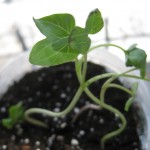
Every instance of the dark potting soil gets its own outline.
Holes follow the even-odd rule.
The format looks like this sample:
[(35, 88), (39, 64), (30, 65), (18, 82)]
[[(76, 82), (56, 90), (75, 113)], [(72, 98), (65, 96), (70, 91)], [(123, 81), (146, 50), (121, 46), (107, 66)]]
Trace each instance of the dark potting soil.
[[(100, 140), (103, 135), (117, 128), (121, 125), (119, 118), (112, 113), (106, 110), (102, 109), (94, 109), (90, 108), (91, 104), (94, 104), (86, 95), (84, 92), (73, 110), (67, 115), (59, 118), (54, 118), (43, 116), (33, 116), (39, 118), (48, 124), (49, 129), (45, 129), (25, 122), (21, 124), (16, 124), (12, 130), (6, 130), (0, 123), (0, 150), (100, 150)], [(78, 88), (79, 84), (74, 71), (74, 65), (71, 63), (67, 63), (67, 64), (54, 67), (47, 68), (43, 68), (37, 71), (32, 72), (27, 74), (19, 81), (10, 86), (8, 90), (0, 99), (0, 120), (8, 116), (7, 111), (10, 105), (18, 103), (20, 101), (22, 101), (25, 109), (35, 107), (43, 108), (57, 112), (64, 110), (68, 105), (73, 97)], [(112, 105), (121, 111), (125, 116), (128, 122), (127, 127), (124, 132), (120, 135), (108, 141), (106, 145), (106, 150), (141, 150), (139, 138), (137, 134), (136, 127), (136, 123), (134, 119), (133, 114), (134, 108), (131, 108), (129, 112), (125, 112), (124, 107), (125, 103), (129, 96), (125, 92), (115, 89), (110, 88), (107, 92), (105, 99), (106, 103)], [(95, 75), (100, 74), (105, 72), (104, 68), (100, 67), (100, 66), (89, 63), (88, 65), (87, 78)], [(100, 89), (105, 80), (103, 80), (95, 83), (90, 86), (90, 89), (98, 98)], [(81, 111), (79, 110), (85, 110), (76, 118), (77, 114)], [(117, 79), (116, 83), (121, 84)], [(88, 109), (85, 109), (85, 104)]]

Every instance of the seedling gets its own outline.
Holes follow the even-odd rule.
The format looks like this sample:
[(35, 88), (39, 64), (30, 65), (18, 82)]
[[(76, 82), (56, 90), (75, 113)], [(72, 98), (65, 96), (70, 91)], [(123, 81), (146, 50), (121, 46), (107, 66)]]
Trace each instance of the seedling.
[[(119, 77), (136, 78), (149, 81), (145, 76), (146, 72), (146, 58), (147, 56), (144, 50), (138, 48), (136, 44), (133, 45), (126, 49), (114, 44), (100, 44), (91, 48), (91, 40), (89, 35), (98, 33), (103, 28), (104, 24), (103, 19), (99, 10), (95, 8), (89, 15), (86, 21), (84, 28), (76, 26), (74, 17), (70, 14), (65, 13), (63, 14), (55, 14), (38, 19), (33, 19), (37, 27), (40, 31), (46, 38), (36, 43), (33, 47), (29, 59), (31, 63), (35, 65), (48, 66), (54, 66), (68, 62), (75, 62), (75, 69), (80, 85), (77, 91), (69, 105), (66, 109), (61, 112), (55, 112), (43, 109), (37, 108), (33, 108), (26, 110), (25, 115), (25, 119), (31, 123), (37, 125), (44, 127), (49, 127), (41, 121), (31, 118), (32, 114), (42, 114), (47, 115), (51, 117), (58, 117), (63, 116), (69, 113), (80, 99), (81, 93), (85, 92), (90, 99), (97, 105), (101, 108), (106, 109), (115, 114), (120, 118), (121, 122), (121, 126), (117, 129), (103, 136), (100, 140), (101, 148), (104, 149), (106, 141), (118, 135), (123, 132), (126, 127), (127, 122), (125, 117), (120, 111), (113, 107), (105, 103), (105, 94), (108, 88), (116, 88), (125, 91), (131, 95), (125, 106), (125, 110), (128, 111), (134, 99), (138, 85), (137, 83), (134, 83), (130, 89), (116, 84), (112, 82)], [(129, 70), (125, 72), (119, 73), (107, 73), (100, 75), (95, 76), (90, 79), (86, 80), (87, 60), (88, 53), (100, 47), (116, 47), (124, 53), (126, 60), (126, 66), (130, 66)], [(108, 78), (105, 83), (104, 83), (100, 92), (99, 97), (97, 97), (90, 91), (88, 87), (94, 82), (104, 78)], [(127, 74), (135, 70), (140, 70), (140, 76), (138, 76)]]

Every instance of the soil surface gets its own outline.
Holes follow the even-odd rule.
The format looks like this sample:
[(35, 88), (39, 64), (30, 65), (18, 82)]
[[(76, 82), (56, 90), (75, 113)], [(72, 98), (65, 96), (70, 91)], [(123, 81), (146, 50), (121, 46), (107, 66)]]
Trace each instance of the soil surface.
[[(8, 130), (3, 127), (0, 122), (0, 150), (100, 150), (100, 138), (105, 134), (117, 128), (121, 125), (119, 118), (113, 114), (108, 111), (103, 109), (98, 109), (100, 110), (90, 108), (92, 101), (83, 93), (79, 101), (75, 107), (68, 115), (58, 118), (52, 118), (44, 116), (39, 116), (35, 115), (38, 119), (42, 120), (48, 124), (49, 128), (50, 129), (46, 129), (32, 125), (26, 122), (20, 124), (16, 124), (12, 130)], [(67, 64), (49, 68), (43, 68), (37, 71), (32, 72), (27, 74), (19, 81), (14, 83), (8, 90), (0, 99), (0, 120), (8, 116), (8, 112), (7, 111), (10, 105), (18, 103), (20, 101), (22, 101), (25, 109), (35, 107), (43, 108), (57, 112), (63, 110), (67, 107), (74, 95), (78, 88), (79, 84), (74, 71), (74, 65), (71, 63), (67, 63)], [(136, 125), (133, 115), (134, 108), (131, 108), (129, 112), (124, 112), (124, 107), (125, 103), (128, 98), (128, 95), (122, 91), (115, 89), (110, 88), (107, 92), (107, 94), (105, 97), (107, 103), (117, 108), (122, 111), (126, 118), (128, 123), (125, 131), (120, 135), (108, 141), (106, 145), (106, 150), (141, 150), (141, 147), (138, 135), (137, 136)], [(88, 68), (87, 79), (94, 75), (100, 74), (105, 72), (104, 68), (89, 63)], [(100, 89), (105, 80), (102, 80), (91, 85), (90, 89), (98, 98)], [(79, 116), (80, 109), (84, 110)], [(119, 80), (114, 82), (120, 84)], [(86, 106), (89, 109), (85, 109), (85, 104)]]

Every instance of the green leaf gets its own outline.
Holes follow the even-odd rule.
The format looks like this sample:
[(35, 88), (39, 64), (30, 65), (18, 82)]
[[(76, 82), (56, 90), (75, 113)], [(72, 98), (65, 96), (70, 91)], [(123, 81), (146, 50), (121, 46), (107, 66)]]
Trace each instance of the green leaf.
[(31, 51), (29, 59), (32, 64), (46, 66), (53, 66), (64, 63), (69, 62), (73, 60), (78, 56), (78, 52), (74, 50), (72, 50), (68, 44), (63, 44), (62, 43), (63, 47), (58, 45), (59, 50), (56, 51), (52, 46), (52, 45), (49, 41), (49, 39), (46, 39), (42, 40), (36, 43), (32, 49), (32, 51)]
[(133, 66), (140, 70), (140, 73), (142, 78), (145, 77), (146, 71), (146, 60), (147, 56), (144, 50), (137, 48), (136, 45), (132, 45), (126, 52), (126, 66)]
[(47, 38), (36, 43), (32, 49), (31, 54), (30, 52), (30, 57), (29, 59), (32, 64), (46, 66), (52, 66), (68, 62), (73, 60), (77, 57), (78, 53), (78, 52), (74, 50), (70, 47), (68, 42), (70, 34), (75, 26), (75, 21), (73, 16), (69, 14), (55, 14), (53, 15), (48, 16), (38, 19), (34, 19), (36, 25), (39, 29)]
[(8, 129), (12, 129), (12, 128), (14, 125), (14, 120), (13, 122), (12, 118), (4, 118), (6, 119), (2, 119), (2, 122), (3, 126), (7, 128)]
[(74, 17), (70, 14), (55, 14), (48, 16), (38, 19), (34, 19), (34, 21), (37, 27), (38, 27), (42, 34), (46, 35), (45, 36), (53, 41), (53, 40), (62, 38), (67, 37), (75, 26), (75, 22)]
[(68, 40), (70, 33), (75, 26), (75, 21), (73, 16), (69, 14), (55, 14), (53, 15), (48, 16), (38, 19), (34, 19), (34, 21), (36, 25), (39, 29), (47, 38), (51, 44), (51, 45), (54, 49), (59, 51), (62, 48), (67, 44), (68, 44)]
[(98, 32), (103, 28), (104, 24), (103, 19), (99, 10), (97, 9), (96, 9), (92, 11), (89, 15), (87, 19), (85, 28), (87, 32), (87, 33), (92, 34), (94, 34)]
[(18, 122), (22, 121), (24, 118), (24, 109), (21, 102), (15, 105), (12, 105), (9, 109), (9, 117), (7, 118), (2, 119), (2, 122), (3, 126), (4, 126), (8, 129), (14, 128), (12, 127)]
[(22, 103), (17, 103), (19, 104), (14, 105), (9, 108), (9, 117), (16, 122), (18, 120), (23, 119), (24, 114), (24, 110), (22, 106)]
[(75, 27), (72, 31), (70, 36), (69, 39), (69, 43), (72, 49), (76, 50), (80, 53), (83, 54), (87, 53), (87, 52), (89, 49), (91, 42), (90, 38), (88, 37), (88, 33), (85, 31), (86, 30), (80, 27)]

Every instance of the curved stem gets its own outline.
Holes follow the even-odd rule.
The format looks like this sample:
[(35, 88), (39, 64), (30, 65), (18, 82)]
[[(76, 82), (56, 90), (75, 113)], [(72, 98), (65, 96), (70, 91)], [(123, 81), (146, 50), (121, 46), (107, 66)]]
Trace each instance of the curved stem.
[[(109, 105), (106, 104), (102, 101), (101, 101), (96, 97), (91, 92), (87, 87), (92, 81), (93, 83), (93, 80), (89, 80), (85, 83), (84, 87), (85, 86), (84, 90), (86, 94), (90, 97), (90, 99), (96, 103), (100, 106), (109, 111), (113, 112), (113, 113), (118, 115), (121, 120), (122, 124), (122, 126), (116, 130), (111, 132), (107, 134), (103, 137), (102, 136), (101, 143), (101, 148), (104, 149), (105, 145), (105, 143), (107, 140), (112, 138), (113, 137), (118, 135), (119, 134), (125, 129), (126, 125), (126, 120), (123, 114), (118, 110)], [(108, 74), (97, 76), (94, 78), (93, 77), (94, 81), (96, 79), (100, 79), (113, 76), (114, 75), (116, 75), (111, 73), (109, 74)], [(80, 83), (81, 80), (81, 70), (79, 73), (79, 69), (78, 72), (76, 72)]]
[(88, 87), (88, 86), (96, 81), (106, 78), (112, 77), (113, 76), (117, 74), (115, 73), (104, 73), (106, 74), (97, 75), (93, 77), (90, 79), (89, 79), (85, 82), (85, 86)]
[(121, 90), (131, 95), (132, 96), (133, 96), (133, 92), (123, 86), (116, 84), (110, 84), (106, 87), (109, 88), (116, 88)]
[(69, 105), (64, 111), (60, 112), (55, 112), (39, 108), (34, 108), (28, 109), (25, 113), (25, 119), (31, 123), (36, 125), (44, 127), (48, 127), (46, 124), (41, 121), (38, 120), (31, 117), (32, 114), (42, 114), (52, 117), (59, 117), (65, 115), (70, 112), (75, 105), (79, 99), (83, 91), (83, 88), (80, 86), (78, 90), (73, 99)]
[(101, 47), (105, 47), (112, 46), (118, 48), (124, 52), (125, 54), (126, 52), (127, 51), (123, 48), (115, 44), (107, 43), (109, 44), (101, 44), (94, 46), (89, 49), (89, 51), (91, 51), (97, 48)]
[(115, 114), (117, 114), (120, 119), (122, 123), (120, 127), (116, 130), (112, 131), (113, 132), (108, 133), (102, 137), (101, 142), (101, 148), (104, 149), (105, 147), (105, 145), (106, 141), (107, 141), (113, 137), (118, 135), (123, 132), (126, 127), (127, 123), (126, 119), (122, 113), (118, 110), (112, 107), (110, 107), (107, 109)]
[[(104, 101), (104, 97), (107, 89), (111, 82), (112, 82), (116, 79), (122, 75), (126, 74), (135, 70), (137, 68), (133, 68), (120, 74), (115, 75), (108, 79), (103, 85), (100, 93), (100, 97), (101, 101), (105, 102)], [(121, 89), (122, 89), (126, 91), (126, 89), (119, 86), (118, 84), (117, 88), (121, 87), (120, 88)], [(130, 91), (131, 95), (132, 95), (132, 94)], [(116, 85), (115, 84), (115, 86), (116, 86)], [(127, 93), (128, 93), (128, 92), (127, 91)]]
[[(127, 77), (132, 78), (141, 79), (141, 77), (139, 76), (127, 74), (128, 73), (133, 71), (137, 69), (135, 68), (134, 68), (130, 70), (122, 73), (121, 74), (115, 73), (106, 73), (101, 75), (97, 75), (93, 77), (92, 78), (87, 80), (85, 83), (86, 86), (88, 86), (93, 83), (97, 81), (98, 80), (100, 80), (104, 78), (108, 78), (113, 76), (120, 77)], [(146, 81), (150, 81), (150, 79), (148, 78), (142, 78), (142, 79)]]
[[(81, 83), (79, 84), (81, 84), (78, 90), (73, 99), (67, 108), (61, 112), (54, 112), (52, 111), (39, 108), (33, 108), (26, 110), (25, 115), (25, 119), (31, 123), (36, 125), (44, 127), (49, 127), (46, 124), (41, 121), (38, 120), (31, 117), (32, 114), (42, 114), (52, 117), (59, 117), (65, 115), (70, 112), (75, 105), (79, 99), (84, 89), (83, 85), (84, 85), (86, 75), (87, 63), (87, 54), (83, 56), (83, 58), (84, 60), (82, 73), (83, 74), (78, 74), (78, 78), (79, 78)], [(76, 60), (76, 71), (79, 72), (79, 71), (82, 67), (82, 63), (78, 64), (77, 65), (78, 60)], [(82, 75), (82, 79), (81, 76), (81, 75)]]
[(91, 99), (92, 100), (97, 103), (102, 107), (107, 110), (113, 113), (118, 115), (122, 123), (121, 127), (103, 136), (101, 140), (101, 148), (104, 149), (106, 141), (110, 139), (115, 136), (119, 135), (120, 133), (124, 131), (125, 128), (127, 123), (125, 118), (124, 116), (120, 111), (113, 107), (101, 101), (91, 93), (89, 89), (86, 88), (85, 91), (86, 93)]
[[(100, 98), (103, 103), (105, 98), (105, 96), (104, 98), (107, 89), (110, 87), (114, 87), (124, 91), (128, 93), (133, 96), (133, 95), (132, 91), (131, 91), (124, 87), (116, 84), (110, 83), (112, 82), (121, 75), (128, 73), (136, 69), (134, 68), (130, 70), (120, 74), (116, 75), (113, 76), (106, 81), (102, 87), (102, 89), (100, 93)], [(101, 145), (102, 149), (104, 149), (105, 143), (106, 141), (114, 136), (116, 136), (122, 132), (125, 128), (127, 123), (126, 124), (126, 119), (122, 113), (118, 110), (112, 107), (111, 107), (109, 108), (108, 109), (108, 110), (118, 115), (122, 122), (122, 126), (117, 130), (114, 131), (107, 134), (103, 137), (102, 137), (101, 141)]]

